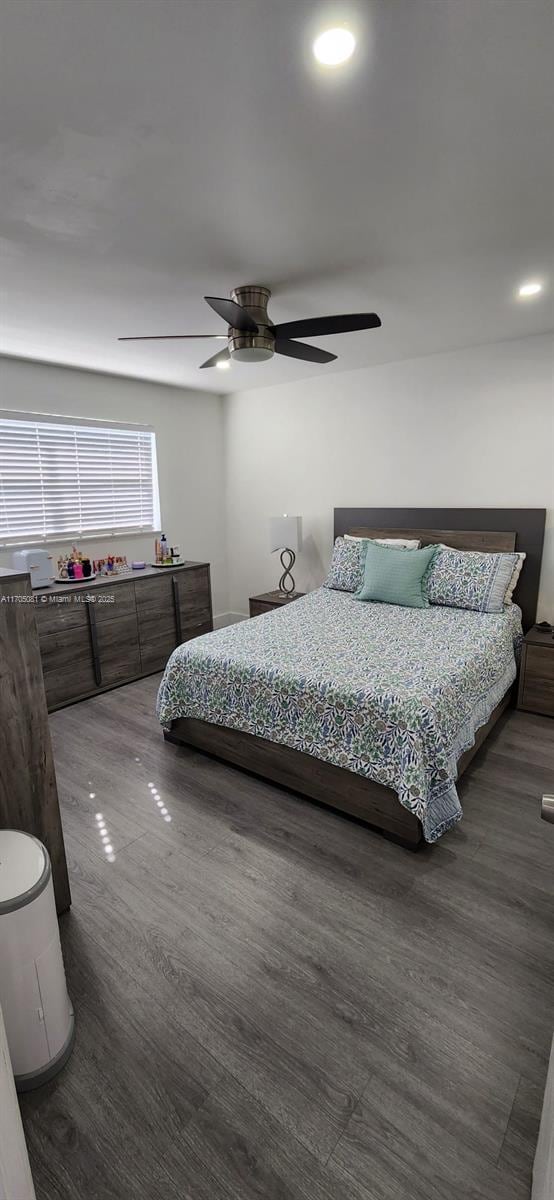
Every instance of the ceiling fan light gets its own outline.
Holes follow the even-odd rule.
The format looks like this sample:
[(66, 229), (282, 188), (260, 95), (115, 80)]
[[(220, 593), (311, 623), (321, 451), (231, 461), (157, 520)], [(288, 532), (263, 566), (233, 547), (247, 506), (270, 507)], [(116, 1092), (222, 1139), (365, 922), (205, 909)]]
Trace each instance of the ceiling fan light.
[(242, 346), (235, 349), (232, 348), (230, 352), (233, 359), (240, 362), (258, 362), (265, 361), (273, 357), (274, 350), (263, 346)]

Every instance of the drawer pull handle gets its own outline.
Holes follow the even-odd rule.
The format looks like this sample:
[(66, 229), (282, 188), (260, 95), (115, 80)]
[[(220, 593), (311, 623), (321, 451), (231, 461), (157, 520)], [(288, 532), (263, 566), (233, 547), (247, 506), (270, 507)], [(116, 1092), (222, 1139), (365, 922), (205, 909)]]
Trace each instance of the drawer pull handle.
[(100, 657), (99, 652), (98, 639), (95, 608), (90, 604), (87, 606), (93, 663), (93, 668), (97, 687), (102, 685), (102, 674)]
[(174, 605), (175, 629), (176, 631), (177, 645), (181, 644), (183, 640), (182, 633), (180, 607), (179, 584), (177, 579), (174, 575), (172, 578), (173, 599)]
[(545, 794), (542, 798), (541, 803), (541, 818), (550, 823), (554, 824), (554, 795)]

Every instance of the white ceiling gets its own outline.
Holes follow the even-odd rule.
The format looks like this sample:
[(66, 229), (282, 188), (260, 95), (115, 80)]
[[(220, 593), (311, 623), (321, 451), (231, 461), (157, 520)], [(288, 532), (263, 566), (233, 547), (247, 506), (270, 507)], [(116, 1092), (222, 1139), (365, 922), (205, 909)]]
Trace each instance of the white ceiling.
[[(4, 0), (0, 25), (3, 42), (0, 100), (0, 240), (3, 288), (1, 348), (5, 353), (221, 391), (305, 378), (437, 350), (544, 331), (553, 325), (552, 252), (552, 12), (550, 0), (377, 0), (307, 3), (303, 0)], [(317, 340), (340, 355), (337, 363), (323, 367), (280, 358), (256, 365), (234, 364), (228, 373), (197, 369), (222, 342), (117, 344), (117, 335), (226, 331), (201, 298), (250, 281), (273, 288), (273, 321), (368, 309), (382, 315), (382, 330)], [(333, 74), (316, 68), (309, 52), (314, 33), (337, 19), (348, 20), (360, 39), (353, 62)], [(542, 296), (523, 305), (513, 297), (519, 281), (539, 275), (548, 283)]]

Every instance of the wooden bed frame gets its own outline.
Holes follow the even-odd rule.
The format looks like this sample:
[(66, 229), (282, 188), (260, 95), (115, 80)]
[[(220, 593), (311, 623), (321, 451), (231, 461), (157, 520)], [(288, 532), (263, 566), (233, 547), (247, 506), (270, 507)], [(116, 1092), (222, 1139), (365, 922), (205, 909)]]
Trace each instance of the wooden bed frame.
[[(326, 805), (360, 819), (390, 838), (415, 850), (423, 838), (419, 819), (400, 804), (396, 792), (352, 772), (277, 743), (240, 731), (193, 719), (181, 718), (172, 722), (170, 731), (163, 734), (168, 741), (198, 749)], [(349, 532), (356, 536), (417, 538), (425, 545), (442, 542), (459, 549), (491, 552), (525, 550), (527, 557), (514, 598), (522, 609), (524, 630), (535, 622), (545, 521), (545, 509), (357, 509), (334, 509), (334, 537)], [(457, 761), (459, 779), (512, 699), (514, 692), (512, 687), (495, 708), (487, 723), (476, 732), (475, 744)]]

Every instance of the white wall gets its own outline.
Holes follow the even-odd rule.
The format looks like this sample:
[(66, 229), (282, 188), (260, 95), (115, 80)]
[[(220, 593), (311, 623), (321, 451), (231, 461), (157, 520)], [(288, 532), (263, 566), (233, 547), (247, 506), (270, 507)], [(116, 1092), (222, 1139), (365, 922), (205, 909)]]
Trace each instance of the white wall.
[(237, 393), (225, 401), (230, 610), (246, 613), (248, 596), (276, 586), (280, 572), (278, 558), (268, 553), (268, 517), (284, 512), (303, 515), (305, 546), (297, 562), (296, 583), (302, 591), (321, 584), (331, 554), (334, 506), (452, 506), (545, 507), (550, 509), (541, 583), (539, 618), (554, 620), (553, 342), (548, 334), (363, 369), (325, 378), (324, 368), (316, 379)]
[[(0, 408), (101, 419), (128, 421), (153, 425), (156, 434), (162, 525), (170, 544), (178, 543), (183, 557), (211, 561), (215, 614), (225, 611), (227, 595), (226, 550), (222, 516), (224, 509), (224, 460), (222, 400), (214, 395), (107, 375), (5, 358), (0, 360)], [(107, 551), (152, 561), (154, 537), (128, 536), (120, 538), (106, 538), (85, 543), (93, 557)], [(0, 565), (10, 565), (11, 550), (0, 549)], [(67, 544), (52, 543), (54, 555), (67, 550)]]

